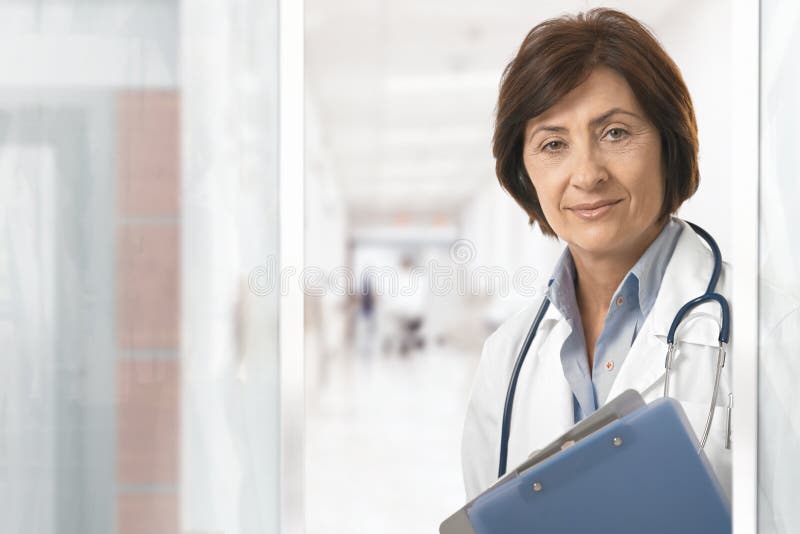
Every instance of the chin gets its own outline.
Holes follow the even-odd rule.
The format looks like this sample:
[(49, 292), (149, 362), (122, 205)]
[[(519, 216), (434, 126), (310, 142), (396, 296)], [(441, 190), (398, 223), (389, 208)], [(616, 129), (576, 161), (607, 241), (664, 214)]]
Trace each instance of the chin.
[(570, 242), (576, 246), (588, 252), (596, 254), (600, 254), (612, 252), (620, 248), (624, 244), (624, 240), (617, 230), (616, 226), (600, 224), (601, 225), (593, 225), (589, 228), (577, 229), (572, 233)]

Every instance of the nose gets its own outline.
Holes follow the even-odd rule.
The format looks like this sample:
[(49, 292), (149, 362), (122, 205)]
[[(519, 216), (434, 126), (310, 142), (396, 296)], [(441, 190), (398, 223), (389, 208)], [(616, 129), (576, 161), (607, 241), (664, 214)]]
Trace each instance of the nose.
[(574, 163), (570, 179), (571, 185), (584, 190), (590, 190), (596, 187), (600, 184), (608, 180), (608, 172), (604, 162), (593, 146), (590, 145), (573, 151)]

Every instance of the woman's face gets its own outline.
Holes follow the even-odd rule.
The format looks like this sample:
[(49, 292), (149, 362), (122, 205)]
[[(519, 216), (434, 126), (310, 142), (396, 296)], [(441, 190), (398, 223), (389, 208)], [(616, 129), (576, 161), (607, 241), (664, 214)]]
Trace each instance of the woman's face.
[(546, 219), (556, 234), (568, 244), (573, 252), (583, 251), (596, 255), (642, 253), (644, 247), (655, 237), (664, 195), (664, 184), (659, 133), (645, 115), (626, 80), (608, 67), (596, 68), (588, 79), (565, 96), (544, 113), (530, 120), (526, 125), (523, 161), (537, 193)]

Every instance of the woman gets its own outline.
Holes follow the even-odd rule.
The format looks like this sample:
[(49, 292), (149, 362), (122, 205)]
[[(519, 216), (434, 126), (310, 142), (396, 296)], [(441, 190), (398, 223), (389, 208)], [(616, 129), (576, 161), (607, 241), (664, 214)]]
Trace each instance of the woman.
[[(698, 189), (697, 130), (691, 99), (680, 72), (655, 39), (637, 20), (615, 10), (596, 9), (580, 15), (549, 20), (532, 29), (502, 76), (493, 147), (499, 181), (544, 233), (563, 240), (567, 245), (555, 268), (545, 295), (506, 322), (486, 340), (470, 398), (462, 442), (462, 459), (467, 496), (471, 499), (497, 480), (502, 416), (509, 379), (521, 345), (544, 297), (551, 301), (521, 369), (511, 420), (507, 464), (510, 469), (626, 389), (637, 389), (648, 403), (663, 394), (666, 336), (675, 313), (686, 302), (704, 293), (714, 266), (712, 254), (692, 228), (672, 214)], [(698, 436), (703, 432), (711, 398), (719, 346), (720, 308), (713, 303), (695, 308), (681, 324), (676, 336), (678, 351), (671, 373), (670, 396), (679, 400)], [(730, 361), (728, 357), (705, 453), (730, 497), (731, 451), (726, 446), (726, 410), (730, 392)], [(729, 298), (729, 267), (724, 263), (716, 291)]]

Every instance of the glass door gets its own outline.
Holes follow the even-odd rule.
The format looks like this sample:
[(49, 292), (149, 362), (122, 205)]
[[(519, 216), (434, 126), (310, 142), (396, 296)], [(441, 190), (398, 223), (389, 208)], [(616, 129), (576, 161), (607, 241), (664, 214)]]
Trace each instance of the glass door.
[(13, 1), (0, 5), (0, 54), (6, 67), (0, 75), (0, 433), (0, 531), (12, 533), (278, 533), (281, 519), (281, 374), (279, 320), (282, 295), (278, 290), (263, 292), (256, 276), (266, 264), (281, 264), (279, 194), (279, 22), (277, 1), (181, 2), (174, 0), (60, 3)]

